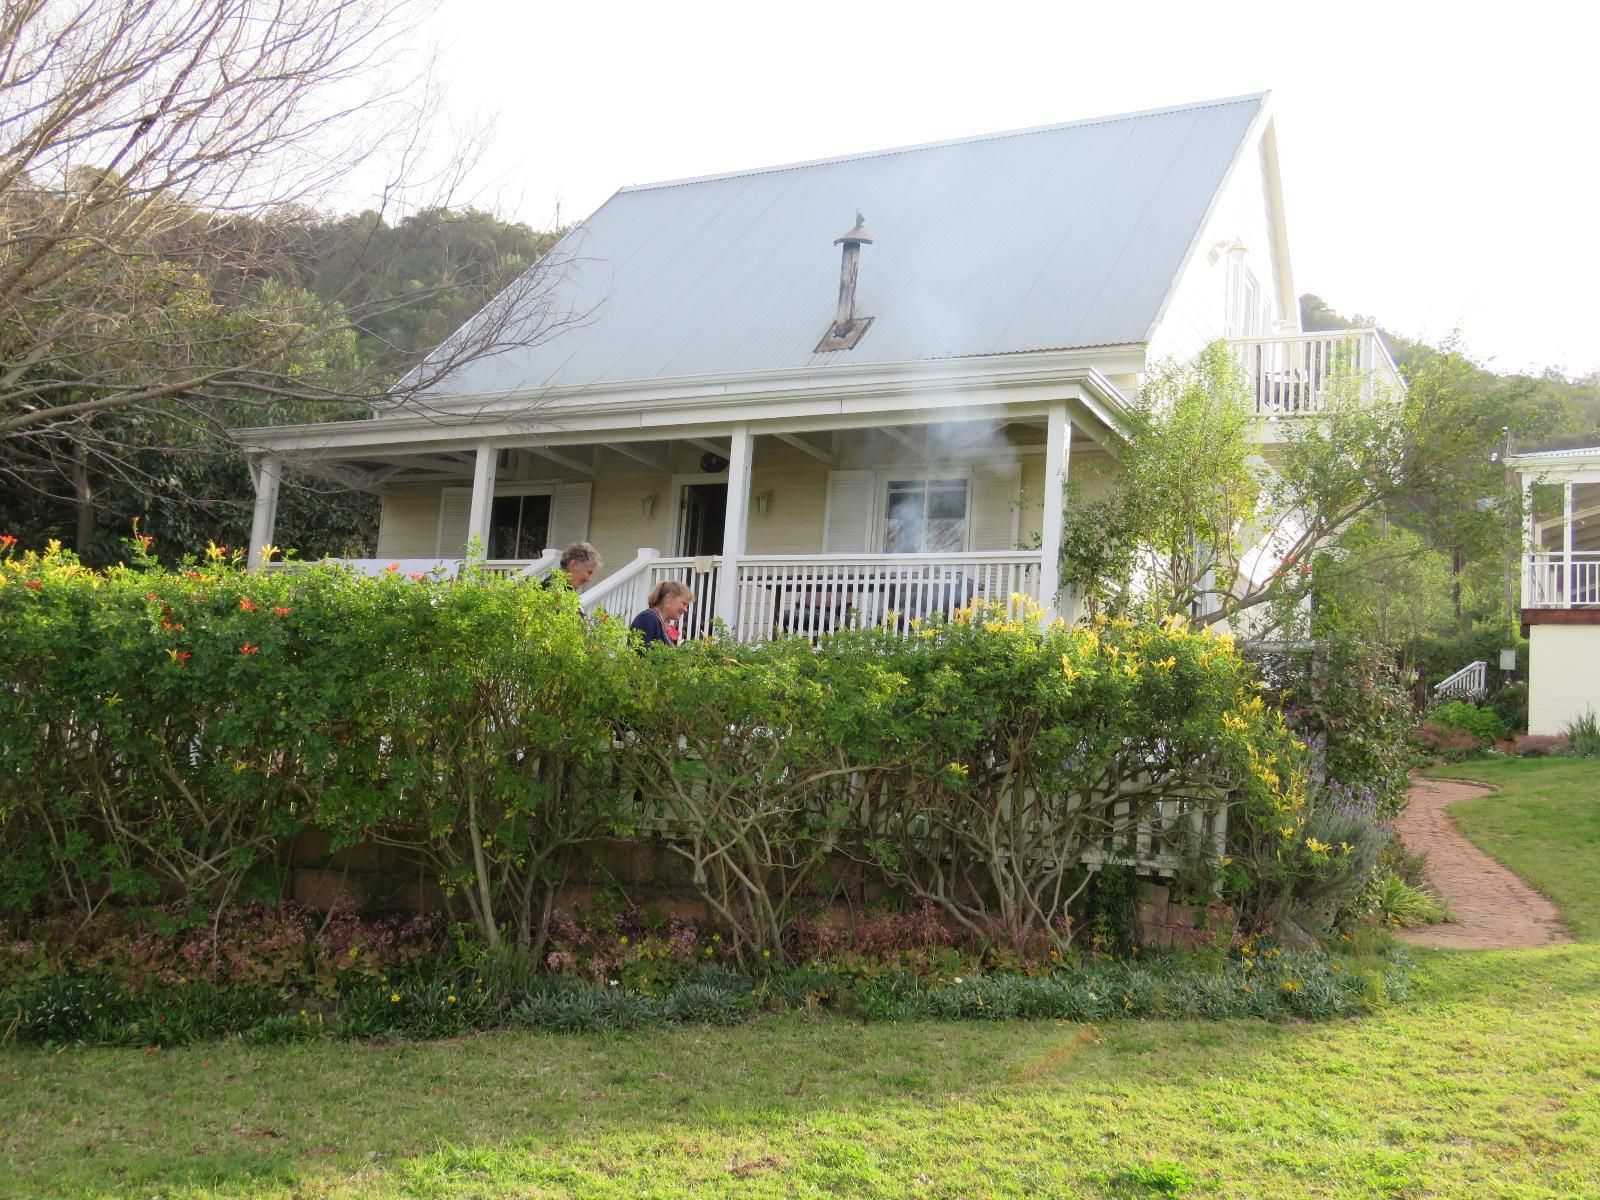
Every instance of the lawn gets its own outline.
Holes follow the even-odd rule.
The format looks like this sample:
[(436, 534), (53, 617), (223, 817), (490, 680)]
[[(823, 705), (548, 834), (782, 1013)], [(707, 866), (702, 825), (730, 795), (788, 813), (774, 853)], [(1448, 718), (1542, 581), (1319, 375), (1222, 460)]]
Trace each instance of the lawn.
[(167, 1052), (9, 1050), (0, 1055), (0, 1192), (9, 1195), (318, 1197), (597, 1196), (1571, 1197), (1600, 1195), (1600, 936), (1586, 892), (1600, 862), (1597, 839), (1563, 842), (1573, 796), (1594, 797), (1600, 766), (1557, 762), (1500, 765), (1496, 853), (1548, 860), (1553, 838), (1574, 861), (1570, 870), (1524, 871), (1571, 914), (1583, 943), (1537, 951), (1420, 953), (1414, 999), (1374, 1018), (1284, 1027), (1250, 1022), (863, 1026), (832, 1018), (772, 1017), (733, 1030), (704, 1028), (604, 1038), (507, 1033), (396, 1047), (326, 1043), (267, 1049), (226, 1042)]
[(1600, 889), (1595, 886), (1600, 859), (1600, 761), (1579, 759), (1534, 760), (1502, 759), (1466, 763), (1438, 769), (1431, 774), (1491, 784), (1502, 790), (1460, 803), (1449, 809), (1452, 816), (1473, 841), (1559, 905), (1578, 939), (1600, 941)]

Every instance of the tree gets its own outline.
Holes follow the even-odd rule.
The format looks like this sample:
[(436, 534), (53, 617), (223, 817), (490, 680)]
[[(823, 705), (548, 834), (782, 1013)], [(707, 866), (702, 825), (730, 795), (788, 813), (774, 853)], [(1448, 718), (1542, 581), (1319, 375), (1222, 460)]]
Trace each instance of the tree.
[(1321, 562), (1329, 572), (1362, 561), (1343, 540), (1364, 521), (1392, 520), (1417, 536), (1386, 551), (1415, 557), (1440, 548), (1499, 555), (1515, 543), (1520, 498), (1508, 494), (1499, 457), (1507, 426), (1521, 430), (1539, 417), (1516, 380), (1484, 389), (1477, 366), (1448, 346), (1422, 360), (1403, 395), (1366, 396), (1361, 379), (1346, 371), (1330, 382), (1319, 417), (1290, 423), (1283, 444), (1263, 447), (1244, 395), (1240, 369), (1220, 342), (1191, 365), (1155, 371), (1135, 404), (1123, 463), (1107, 499), (1068, 508), (1063, 546), (1062, 576), (1093, 602), (1157, 617), (1178, 613), (1204, 623), (1241, 622), (1256, 636), (1286, 632), (1309, 611)]
[[(0, 15), (0, 396), (0, 476), (15, 489), (74, 501), (83, 542), (97, 489), (110, 479), (132, 488), (160, 486), (148, 455), (222, 438), (228, 425), (366, 414), (375, 401), (430, 413), (432, 395), (463, 365), (489, 353), (552, 336), (574, 317), (553, 307), (545, 282), (555, 266), (509, 255), (419, 286), (352, 250), (344, 256), (352, 278), (393, 278), (394, 292), (341, 288), (317, 270), (314, 289), (301, 277), (315, 227), (308, 206), (365, 158), (391, 147), (390, 129), (414, 130), (418, 116), (375, 72), (407, 18), (405, 0), (213, 0), (203, 3), (19, 0)], [(359, 353), (356, 331), (432, 338), (436, 328), (404, 329), (394, 316), (444, 292), (492, 304), (466, 337), (408, 345), (386, 340), (382, 353)], [(349, 244), (378, 246), (369, 227)]]

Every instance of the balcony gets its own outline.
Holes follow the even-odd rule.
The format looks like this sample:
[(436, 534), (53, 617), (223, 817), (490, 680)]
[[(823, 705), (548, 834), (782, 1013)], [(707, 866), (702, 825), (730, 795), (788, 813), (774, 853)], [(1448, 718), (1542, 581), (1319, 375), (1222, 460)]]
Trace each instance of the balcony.
[(1530, 553), (1524, 556), (1522, 602), (1524, 609), (1567, 609), (1600, 606), (1600, 551), (1574, 551), (1569, 555), (1558, 551)]
[(1257, 414), (1270, 420), (1314, 416), (1325, 410), (1330, 385), (1339, 378), (1353, 376), (1359, 379), (1363, 398), (1404, 392), (1405, 385), (1377, 330), (1369, 328), (1230, 340), (1230, 345), (1245, 372)]

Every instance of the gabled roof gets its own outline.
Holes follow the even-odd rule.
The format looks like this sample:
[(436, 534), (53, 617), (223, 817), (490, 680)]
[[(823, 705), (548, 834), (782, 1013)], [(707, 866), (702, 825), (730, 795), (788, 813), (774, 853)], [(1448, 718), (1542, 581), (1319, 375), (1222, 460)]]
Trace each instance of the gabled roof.
[[(583, 319), (542, 344), (500, 352), (453, 375), (447, 392), (477, 396), (697, 376), (845, 367), (1141, 343), (1147, 336), (1266, 97), (1253, 96), (754, 171), (621, 189), (553, 252), (567, 261), (554, 303)], [(855, 349), (818, 354), (814, 349), (833, 318), (839, 285), (839, 236), (860, 208), (875, 241), (863, 248), (856, 311), (874, 322)]]

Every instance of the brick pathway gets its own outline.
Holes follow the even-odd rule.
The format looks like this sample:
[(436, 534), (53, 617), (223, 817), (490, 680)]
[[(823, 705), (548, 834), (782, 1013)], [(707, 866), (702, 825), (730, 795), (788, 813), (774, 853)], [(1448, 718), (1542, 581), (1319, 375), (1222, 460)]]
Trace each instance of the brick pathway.
[(1479, 785), (1443, 780), (1416, 780), (1410, 790), (1407, 811), (1393, 824), (1397, 835), (1408, 850), (1427, 854), (1427, 881), (1453, 912), (1455, 920), (1447, 924), (1395, 931), (1398, 938), (1414, 945), (1463, 949), (1524, 948), (1572, 941), (1556, 907), (1501, 864), (1486, 855), (1463, 836), (1445, 811), (1447, 805), (1487, 791)]

